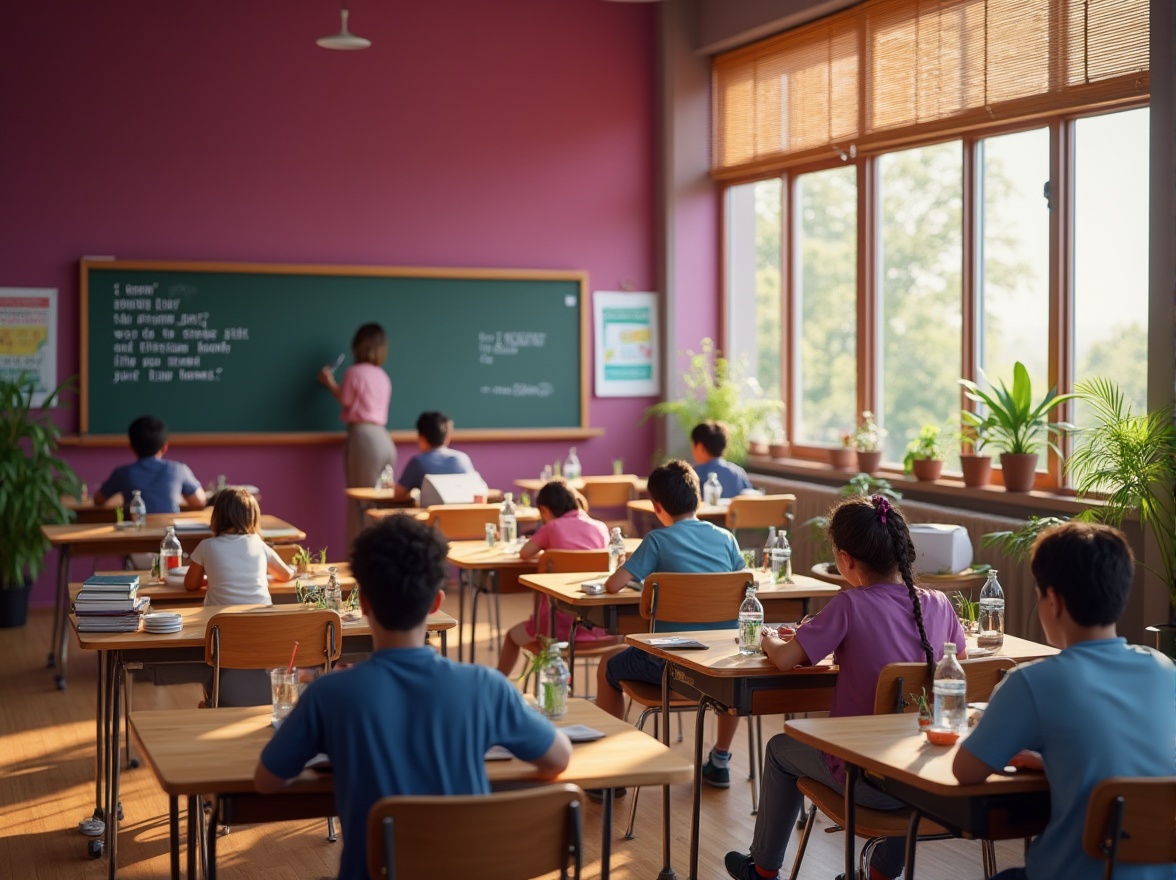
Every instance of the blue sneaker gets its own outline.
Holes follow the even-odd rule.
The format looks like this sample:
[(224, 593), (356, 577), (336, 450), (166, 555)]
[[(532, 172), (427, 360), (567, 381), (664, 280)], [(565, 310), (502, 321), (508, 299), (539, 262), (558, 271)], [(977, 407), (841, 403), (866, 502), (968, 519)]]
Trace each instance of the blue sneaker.
[(725, 789), (730, 787), (730, 773), (728, 767), (720, 767), (715, 765), (712, 757), (708, 757), (707, 762), (702, 766), (701, 773), (702, 780), (711, 786), (716, 788)]

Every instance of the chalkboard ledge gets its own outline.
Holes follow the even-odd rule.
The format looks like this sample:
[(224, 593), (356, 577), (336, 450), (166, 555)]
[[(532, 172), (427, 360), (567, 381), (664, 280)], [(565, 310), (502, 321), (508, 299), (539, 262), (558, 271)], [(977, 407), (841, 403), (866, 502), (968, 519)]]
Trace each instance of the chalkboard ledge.
[[(169, 436), (169, 446), (174, 447), (187, 447), (242, 445), (305, 445), (342, 443), (345, 435), (341, 432), (272, 433), (215, 433), (203, 434), (177, 433)], [(605, 435), (605, 428), (592, 428), (517, 429), (481, 429), (455, 430), (451, 439), (455, 443), (584, 440)], [(127, 445), (126, 435), (69, 434), (61, 436), (59, 445), (74, 447), (118, 447)], [(417, 437), (415, 431), (390, 431), (393, 442), (408, 444), (415, 442)]]

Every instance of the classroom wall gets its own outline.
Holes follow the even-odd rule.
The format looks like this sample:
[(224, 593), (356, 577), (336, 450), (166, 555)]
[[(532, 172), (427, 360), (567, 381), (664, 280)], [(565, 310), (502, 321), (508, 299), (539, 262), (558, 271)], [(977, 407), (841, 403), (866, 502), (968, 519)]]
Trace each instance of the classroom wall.
[[(591, 289), (657, 289), (655, 7), (588, 0), (450, 0), (444, 4), (351, 0), (351, 29), (375, 43), (364, 53), (329, 52), (314, 45), (315, 38), (338, 30), (338, 4), (327, 0), (210, 0), (195, 5), (116, 0), (100, 4), (43, 0), (0, 7), (0, 286), (45, 286), (59, 289), (59, 377), (79, 369), (77, 258), (88, 253), (127, 258), (343, 263), (462, 267), (570, 268), (588, 270)], [(264, 508), (304, 527), (312, 545), (344, 550), (341, 446), (271, 446), (253, 447), (175, 447), (171, 455), (190, 464), (203, 481), (221, 474), (261, 486)], [(589, 418), (606, 436), (577, 444), (587, 472), (601, 472), (619, 455), (636, 472), (647, 469), (654, 445), (652, 426), (638, 424), (648, 400), (592, 400)], [(567, 443), (481, 443), (466, 447), (491, 484), (503, 486), (566, 453)], [(64, 456), (92, 487), (128, 455), (118, 449), (70, 448)], [(49, 602), (49, 575), (42, 575), (33, 602)], [(713, 282), (694, 284), (709, 296), (703, 311), (714, 315)], [(697, 340), (669, 338), (666, 346), (683, 349)], [(67, 431), (77, 428), (73, 411), (60, 416)], [(413, 378), (393, 375), (394, 387)]]

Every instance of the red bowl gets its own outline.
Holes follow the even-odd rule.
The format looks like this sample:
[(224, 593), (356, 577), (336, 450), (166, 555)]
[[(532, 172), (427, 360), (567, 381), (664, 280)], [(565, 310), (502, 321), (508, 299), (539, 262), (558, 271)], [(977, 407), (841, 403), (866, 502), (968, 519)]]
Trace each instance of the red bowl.
[(934, 745), (945, 746), (950, 746), (956, 743), (959, 738), (958, 732), (951, 730), (947, 730), (932, 728), (926, 728), (924, 732), (929, 742)]

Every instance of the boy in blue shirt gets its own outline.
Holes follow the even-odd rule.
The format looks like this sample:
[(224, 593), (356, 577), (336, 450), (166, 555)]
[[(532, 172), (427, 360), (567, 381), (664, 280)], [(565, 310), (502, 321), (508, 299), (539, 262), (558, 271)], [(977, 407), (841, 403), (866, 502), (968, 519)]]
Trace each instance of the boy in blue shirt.
[(454, 422), (441, 412), (431, 411), (421, 413), (416, 423), (420, 453), (409, 461), (397, 482), (394, 493), (394, 500), (401, 501), (411, 499), (411, 490), (420, 489), (426, 476), (446, 474), (474, 474), (476, 471), (467, 453), (450, 449), (448, 443)]
[(121, 494), (124, 504), (129, 504), (134, 490), (139, 490), (148, 513), (179, 513), (181, 501), (198, 510), (206, 504), (205, 493), (189, 467), (181, 463), (163, 459), (169, 447), (166, 425), (159, 419), (149, 416), (143, 416), (134, 420), (129, 426), (128, 436), (131, 447), (138, 459), (135, 463), (117, 467), (94, 496), (94, 506), (103, 506), (114, 494)]
[(726, 460), (723, 456), (728, 443), (728, 429), (722, 421), (708, 420), (697, 425), (691, 432), (692, 454), (695, 464), (695, 469), (700, 485), (704, 485), (712, 473), (717, 475), (719, 483), (722, 487), (722, 498), (733, 498), (742, 492), (753, 488), (746, 472), (743, 468)]
[[(653, 503), (655, 515), (665, 528), (650, 531), (630, 557), (605, 581), (605, 589), (611, 593), (619, 592), (632, 580), (640, 582), (654, 572), (702, 573), (739, 571), (746, 567), (737, 542), (729, 531), (697, 518), (696, 512), (701, 500), (698, 477), (686, 461), (672, 460), (653, 470), (648, 479), (648, 493)], [(620, 685), (621, 680), (642, 681), (661, 686), (664, 661), (632, 647), (618, 651), (599, 663), (597, 673), (597, 705), (619, 718), (623, 716), (624, 698)], [(703, 779), (714, 787), (729, 788), (729, 749), (738, 725), (738, 717), (719, 714), (716, 742), (703, 769)], [(660, 625), (663, 630), (682, 630), (736, 627), (735, 618), (724, 624), (680, 624)]]
[[(1048, 826), (1028, 849), (1025, 867), (1004, 870), (993, 880), (1097, 880), (1103, 876), (1104, 865), (1083, 853), (1082, 834), (1089, 795), (1096, 784), (1107, 777), (1167, 776), (1173, 774), (1173, 743), (1176, 736), (1176, 668), (1166, 656), (1116, 636), (1116, 623), (1126, 605), (1134, 570), (1132, 552), (1121, 532), (1103, 524), (1068, 522), (1045, 531), (1034, 544), (1031, 565), (1038, 596), (1037, 613), (1049, 643), (1062, 649), (1060, 654), (1018, 667), (997, 687), (978, 726), (962, 743), (952, 767), (958, 781), (974, 785), (1009, 764), (1022, 768), (1044, 770), (1050, 783), (1051, 811)], [(1171, 880), (1170, 865), (1116, 865), (1117, 875), (1130, 880)]]
[(360, 605), (370, 624), (375, 651), (369, 660), (313, 681), (262, 753), (253, 780), (259, 793), (277, 792), (301, 773), (308, 759), (325, 752), (332, 763), (336, 806), (340, 816), (344, 841), (339, 880), (366, 880), (366, 820), (372, 804), (384, 797), (396, 795), (461, 795), (490, 793), (483, 757), (490, 746), (503, 745), (519, 758), (536, 764), (541, 778), (553, 778), (567, 766), (572, 751), (569, 739), (540, 714), (527, 706), (518, 691), (496, 669), (446, 660), (425, 644), (427, 615), (438, 610), (444, 597), (447, 544), (425, 525), (407, 517), (389, 517), (358, 535), (352, 554), (352, 571), (361, 588)]

